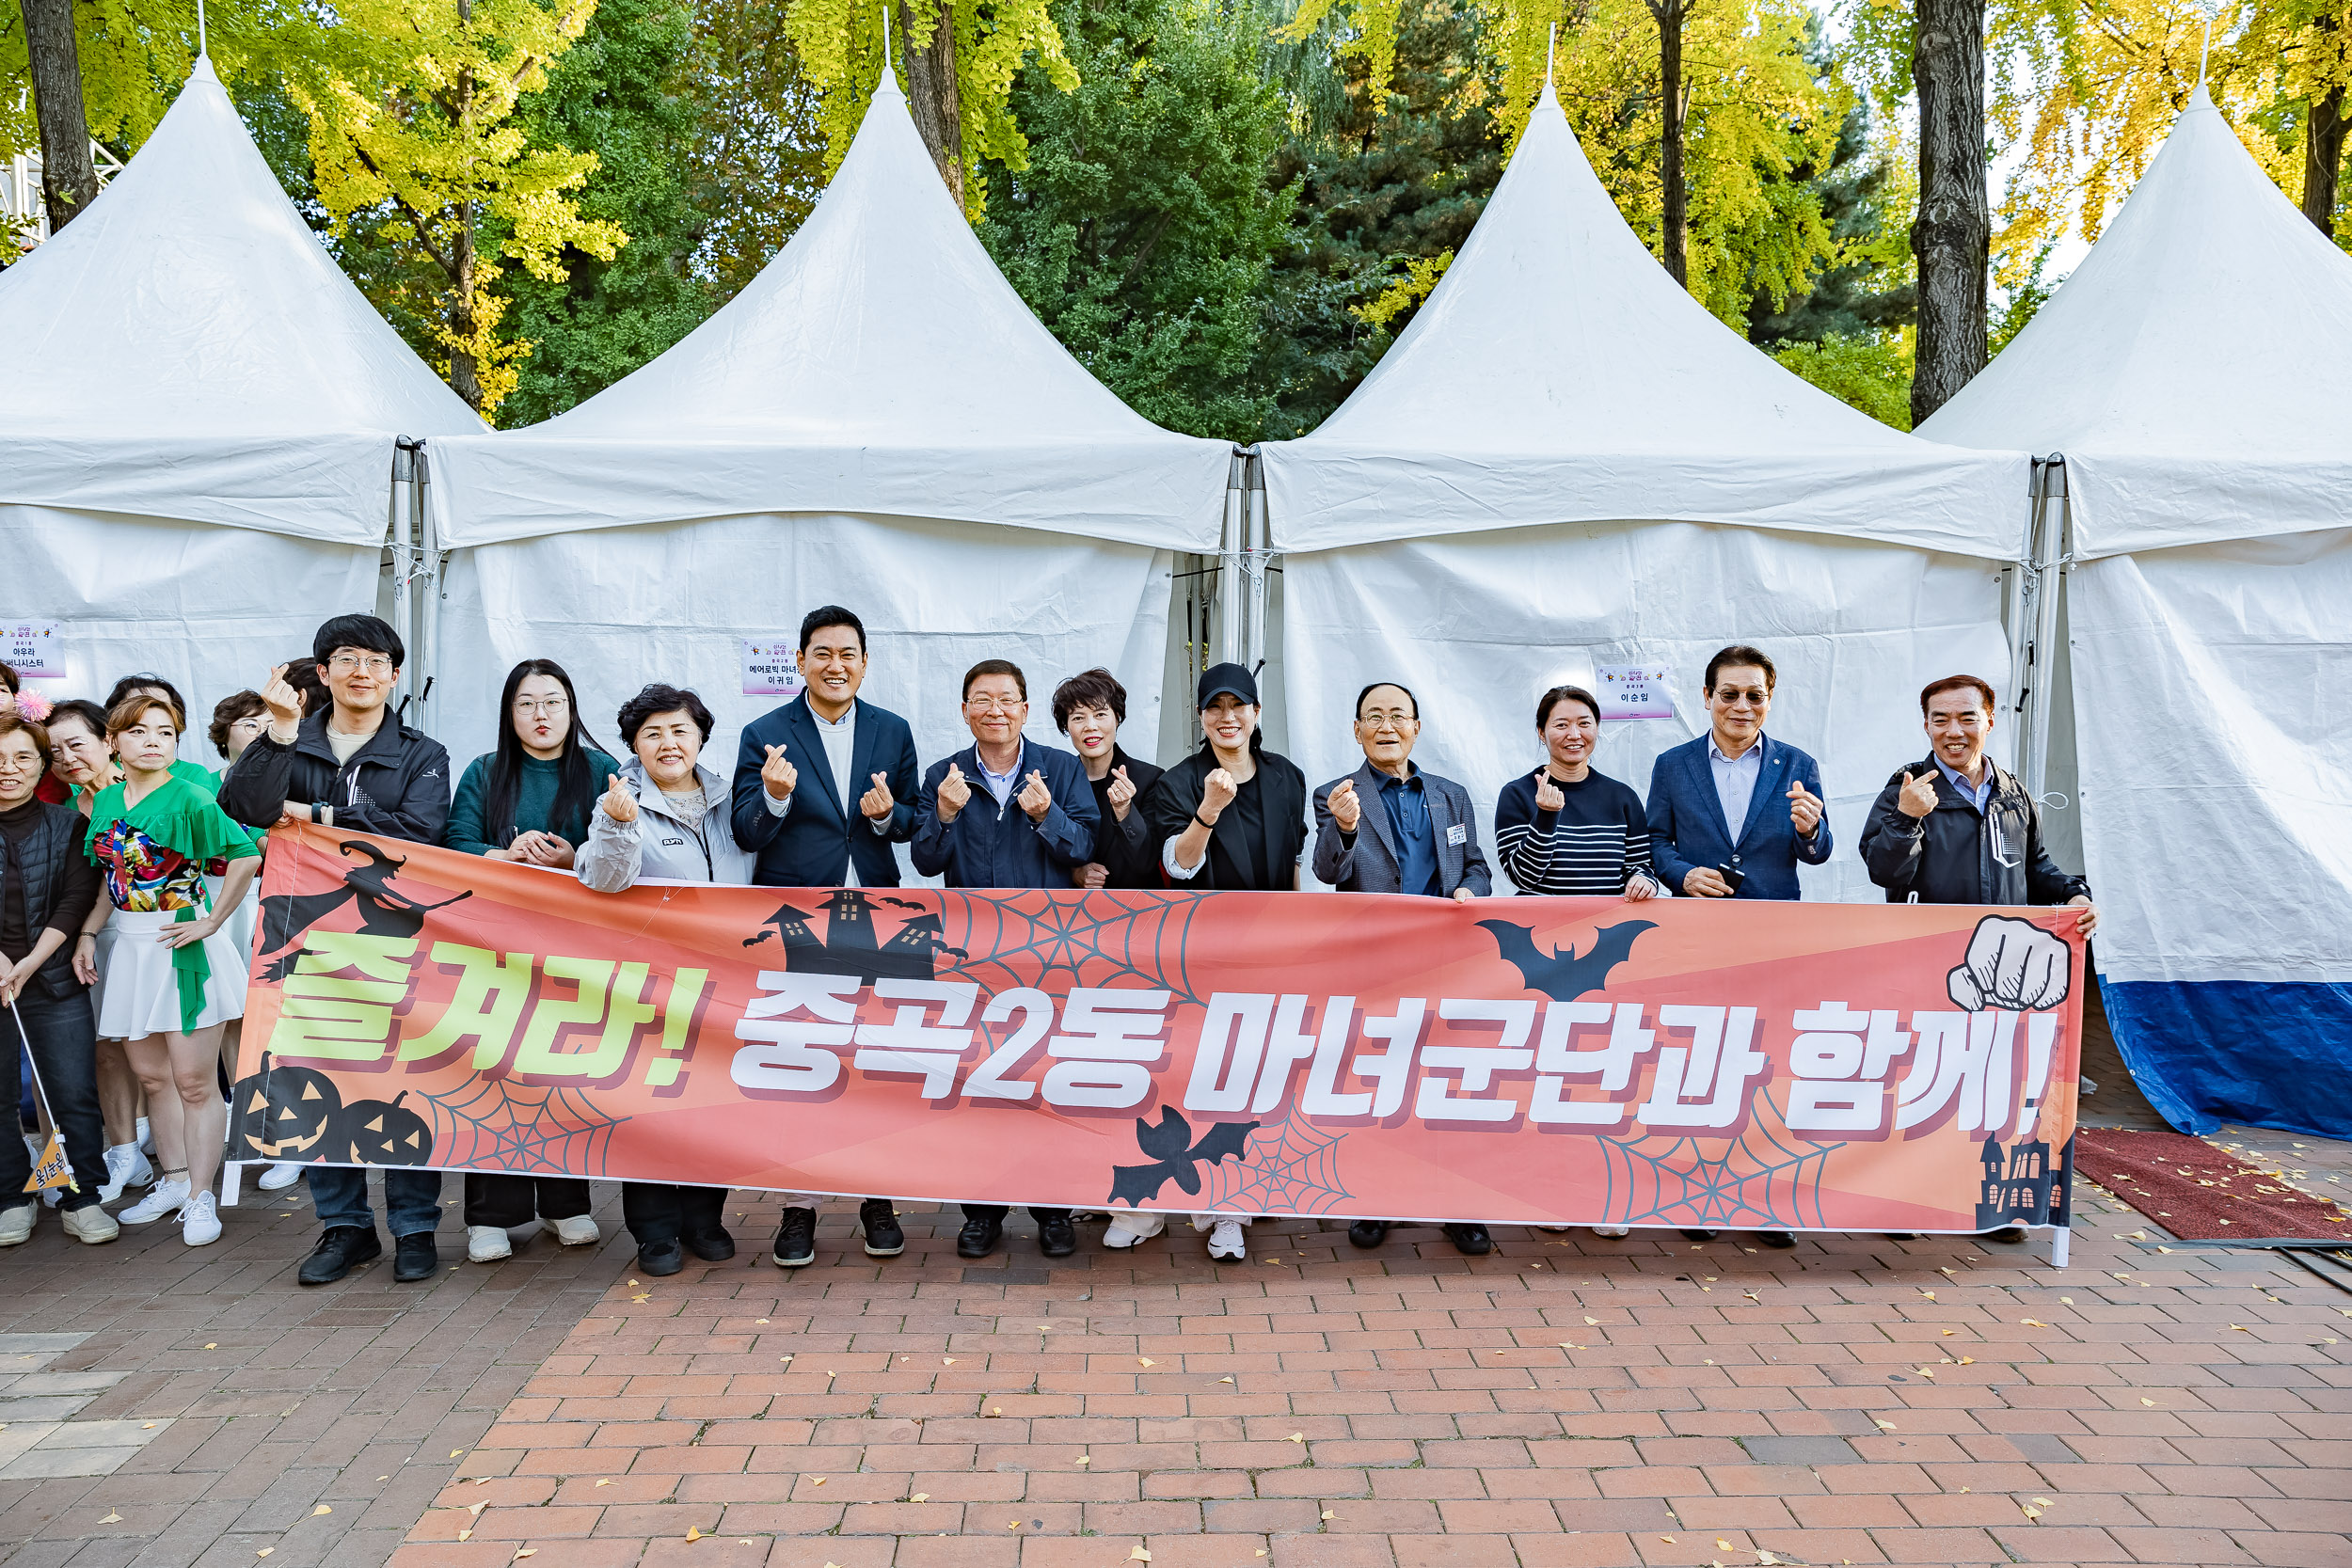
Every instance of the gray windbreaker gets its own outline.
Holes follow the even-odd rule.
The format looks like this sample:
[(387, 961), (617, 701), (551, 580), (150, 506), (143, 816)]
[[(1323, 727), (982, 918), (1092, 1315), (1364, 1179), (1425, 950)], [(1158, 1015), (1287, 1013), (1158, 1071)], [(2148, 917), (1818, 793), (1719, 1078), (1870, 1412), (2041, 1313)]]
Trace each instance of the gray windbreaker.
[(575, 857), (575, 873), (584, 885), (598, 892), (618, 893), (647, 879), (743, 885), (752, 881), (755, 857), (737, 845), (732, 830), (726, 782), (707, 766), (698, 762), (696, 771), (710, 805), (698, 824), (690, 827), (675, 816), (660, 790), (649, 781), (641, 759), (631, 756), (622, 764), (619, 776), (640, 803), (638, 818), (628, 823), (616, 822), (599, 807), (591, 809), (587, 842)]

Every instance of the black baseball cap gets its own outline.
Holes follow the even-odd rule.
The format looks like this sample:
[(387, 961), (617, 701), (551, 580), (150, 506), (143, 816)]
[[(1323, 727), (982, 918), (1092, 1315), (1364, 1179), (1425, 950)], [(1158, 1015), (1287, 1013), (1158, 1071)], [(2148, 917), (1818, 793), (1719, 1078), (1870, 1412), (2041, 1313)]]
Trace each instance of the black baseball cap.
[(1262, 705), (1257, 685), (1250, 672), (1244, 666), (1235, 662), (1225, 662), (1212, 666), (1200, 675), (1198, 685), (1197, 709), (1204, 710), (1220, 695), (1232, 694), (1252, 706)]

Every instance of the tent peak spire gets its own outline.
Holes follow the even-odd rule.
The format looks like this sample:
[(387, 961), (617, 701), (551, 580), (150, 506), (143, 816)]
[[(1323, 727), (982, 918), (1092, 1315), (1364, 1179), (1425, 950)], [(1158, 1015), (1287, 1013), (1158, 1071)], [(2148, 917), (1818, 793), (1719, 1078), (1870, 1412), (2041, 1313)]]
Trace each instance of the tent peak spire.
[(1554, 92), (1553, 78), (1557, 34), (1557, 22), (1549, 26), (1545, 77), (1541, 96), (1545, 99), (1552, 98)]
[(882, 29), (882, 76), (877, 86), (877, 94), (886, 91), (891, 94), (903, 96), (896, 79), (890, 45), (890, 0), (883, 0), (881, 9)]

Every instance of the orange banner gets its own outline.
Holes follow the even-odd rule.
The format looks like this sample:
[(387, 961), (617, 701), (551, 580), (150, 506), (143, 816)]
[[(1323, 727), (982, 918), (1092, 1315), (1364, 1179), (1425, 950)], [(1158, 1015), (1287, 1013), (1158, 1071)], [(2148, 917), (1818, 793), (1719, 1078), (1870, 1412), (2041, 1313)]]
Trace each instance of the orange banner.
[(844, 890), (651, 885), (603, 896), (559, 873), (307, 826), (272, 834), (232, 1116), (233, 1158), (585, 1176), (917, 1199), (1501, 1223), (1946, 1231), (2066, 1223), (2065, 1152), (2074, 1126), (2084, 955), (2069, 911), (1961, 907), (1500, 898), (1464, 904), (1380, 895), (1160, 892)]

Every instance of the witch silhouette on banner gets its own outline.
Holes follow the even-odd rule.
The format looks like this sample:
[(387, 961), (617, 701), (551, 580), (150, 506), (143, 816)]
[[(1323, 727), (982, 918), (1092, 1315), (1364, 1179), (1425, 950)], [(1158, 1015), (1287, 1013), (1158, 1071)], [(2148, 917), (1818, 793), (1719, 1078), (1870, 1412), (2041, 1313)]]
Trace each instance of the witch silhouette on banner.
[[(360, 862), (345, 871), (339, 885), (326, 892), (268, 895), (262, 899), (262, 954), (275, 953), (295, 942), (313, 926), (348, 903), (356, 904), (361, 934), (398, 938), (417, 936), (427, 914), (472, 896), (469, 889), (436, 904), (421, 904), (391, 885), (391, 879), (407, 863), (363, 840), (350, 839), (338, 845), (339, 853)], [(266, 980), (283, 981), (300, 956), (298, 951), (278, 959), (263, 976)]]

